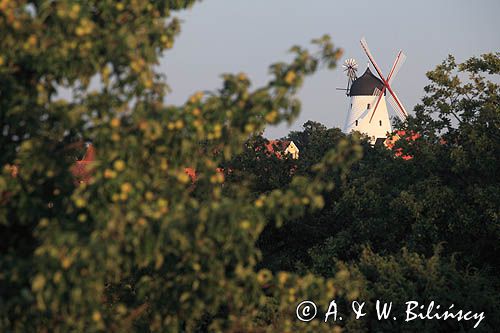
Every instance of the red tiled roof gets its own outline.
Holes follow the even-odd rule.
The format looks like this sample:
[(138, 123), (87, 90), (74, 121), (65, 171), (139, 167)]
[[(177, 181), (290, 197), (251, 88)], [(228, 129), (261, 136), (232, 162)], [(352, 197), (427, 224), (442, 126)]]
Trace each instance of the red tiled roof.
[[(267, 152), (271, 154), (275, 154), (275, 156), (281, 159), (283, 151), (289, 146), (290, 142), (291, 141), (285, 140), (269, 140), (267, 144), (265, 145)], [(277, 152), (276, 148), (280, 149)]]
[[(395, 142), (399, 140), (400, 138), (404, 138), (407, 141), (414, 141), (421, 137), (422, 136), (418, 133), (412, 132), (408, 134), (403, 130), (400, 130), (396, 131), (392, 134), (385, 140), (385, 144), (387, 148), (392, 150), (394, 148)], [(405, 160), (409, 160), (413, 158), (413, 156), (408, 154), (404, 154), (403, 149), (401, 148), (396, 148), (394, 151), (394, 155), (398, 157), (400, 157)]]

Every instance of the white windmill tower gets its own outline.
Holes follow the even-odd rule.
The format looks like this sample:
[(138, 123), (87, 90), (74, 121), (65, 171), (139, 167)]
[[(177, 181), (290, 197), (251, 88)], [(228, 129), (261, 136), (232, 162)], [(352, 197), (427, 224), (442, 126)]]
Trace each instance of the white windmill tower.
[(373, 145), (378, 139), (386, 139), (387, 133), (391, 133), (391, 124), (385, 98), (386, 90), (390, 93), (388, 97), (389, 102), (399, 117), (404, 120), (408, 115), (405, 109), (391, 87), (391, 83), (404, 61), (406, 57), (400, 50), (386, 79), (373, 58), (364, 37), (361, 41), (362, 47), (376, 71), (378, 77), (375, 76), (368, 67), (362, 76), (356, 78), (357, 63), (352, 59), (347, 59), (343, 65), (348, 77), (348, 85), (345, 93), (350, 97), (350, 104), (349, 109), (344, 127), (344, 132), (358, 131), (366, 134), (370, 137), (370, 141)]

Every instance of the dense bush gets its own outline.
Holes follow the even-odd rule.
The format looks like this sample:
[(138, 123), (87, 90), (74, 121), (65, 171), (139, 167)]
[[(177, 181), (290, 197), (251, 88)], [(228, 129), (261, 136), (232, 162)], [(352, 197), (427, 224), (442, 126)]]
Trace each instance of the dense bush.
[[(491, 293), (497, 294), (500, 289), (498, 257), (500, 240), (499, 226), (500, 188), (498, 173), (500, 150), (500, 126), (499, 87), (491, 77), (500, 73), (499, 54), (487, 54), (457, 65), (451, 57), (427, 75), (432, 83), (426, 87), (427, 95), (406, 123), (395, 124), (410, 137), (420, 133), (416, 140), (400, 139), (392, 150), (363, 144), (363, 157), (342, 176), (338, 171), (329, 173), (336, 185), (333, 191), (325, 194), (325, 206), (321, 211), (287, 223), (283, 229), (268, 225), (257, 242), (264, 253), (262, 266), (273, 270), (312, 271), (331, 277), (337, 262), (344, 262), (357, 268), (366, 267), (367, 254), (363, 250), (368, 246), (371, 250), (367, 257), (379, 258), (372, 262), (373, 269), (360, 269), (368, 282), (374, 276), (369, 273), (374, 270), (398, 280), (397, 273), (407, 265), (407, 258), (418, 258), (423, 264), (436, 261), (437, 269), (431, 274), (437, 279), (451, 282), (447, 285), (426, 281), (436, 287), (433, 297), (460, 304), (488, 304), (489, 324), (484, 330), (492, 329), (499, 312), (498, 301), (488, 299)], [(331, 135), (337, 131), (308, 121), (303, 131), (292, 133), (288, 136), (301, 143), (301, 159), (298, 163), (298, 173), (311, 174), (310, 166), (319, 160), (325, 148), (332, 149), (344, 135)], [(393, 282), (375, 280), (362, 289), (374, 299), (387, 296)], [(418, 273), (408, 273), (401, 282), (404, 289), (418, 282)], [(397, 291), (391, 296), (400, 299), (422, 296), (411, 289), (407, 292)], [(439, 329), (443, 331), (457, 329), (442, 323), (431, 323), (419, 329)], [(414, 158), (408, 160), (398, 157), (393, 153), (399, 148)], [(462, 83), (455, 69), (470, 79)], [(441, 248), (440, 256), (435, 255), (436, 245)], [(368, 325), (386, 331), (388, 327)], [(465, 302), (464, 291), (471, 298)], [(402, 248), (408, 252), (401, 258)]]
[[(319, 50), (314, 53), (300, 47), (292, 47), (293, 61), (270, 66), (271, 82), (261, 87), (250, 89), (250, 80), (243, 74), (224, 74), (221, 89), (208, 94), (194, 93), (183, 106), (166, 106), (163, 101), (167, 88), (162, 76), (154, 71), (161, 52), (171, 47), (179, 28), (179, 21), (172, 17), (172, 11), (190, 6), (194, 1), (100, 1), (62, 1), (2, 1), (0, 7), (0, 104), (1, 112), (0, 161), (2, 172), (0, 179), (0, 331), (183, 331), (204, 330), (245, 331), (260, 330), (274, 331), (319, 330), (294, 319), (295, 302), (305, 297), (323, 300), (334, 296), (333, 292), (324, 295), (325, 279), (309, 275), (301, 277), (292, 274), (275, 276), (267, 270), (257, 271), (255, 267), (261, 255), (254, 243), (267, 221), (287, 219), (321, 207), (321, 193), (332, 185), (323, 175), (337, 163), (347, 166), (359, 156), (356, 144), (324, 157), (321, 170), (314, 179), (295, 177), (288, 186), (257, 198), (241, 184), (224, 183), (224, 175), (216, 169), (242, 151), (244, 140), (263, 129), (266, 124), (292, 120), (298, 114), (300, 104), (294, 95), (306, 76), (313, 73), (321, 63), (332, 68), (342, 53), (326, 37), (313, 41)], [(89, 182), (78, 185), (70, 171), (77, 148), (72, 143), (90, 140), (96, 148), (96, 160), (88, 171), (93, 175)], [(197, 176), (195, 185), (185, 172), (185, 168), (195, 168)], [(68, 101), (56, 94), (63, 88), (72, 96)]]
[[(498, 291), (498, 223), (499, 189), (497, 176), (499, 125), (498, 85), (478, 76), (483, 72), (499, 75), (499, 54), (473, 58), (458, 68), (473, 75), (472, 83), (464, 85), (450, 74), (457, 67), (452, 58), (428, 75), (432, 82), (416, 116), (398, 127), (422, 135), (416, 142), (398, 141), (397, 146), (414, 158), (405, 162), (383, 147), (373, 148), (357, 135), (348, 136), (313, 122), (306, 123), (304, 132), (293, 132), (288, 136), (302, 149), (299, 161), (263, 154), (264, 139), (258, 135), (267, 125), (293, 120), (301, 109), (296, 93), (306, 76), (314, 73), (320, 64), (333, 68), (341, 55), (326, 36), (312, 42), (319, 50), (313, 53), (298, 46), (292, 47), (293, 61), (270, 66), (271, 80), (264, 86), (250, 89), (250, 80), (243, 74), (223, 74), (221, 89), (208, 93), (195, 92), (182, 106), (165, 106), (166, 82), (154, 68), (163, 52), (171, 47), (180, 27), (172, 12), (191, 6), (195, 1), (0, 1), (0, 125), (0, 332), (48, 331), (173, 331), (270, 331), (332, 331), (334, 324), (303, 323), (295, 319), (295, 307), (302, 299), (311, 299), (325, 306), (333, 297), (343, 304), (362, 297), (371, 302), (380, 296), (398, 300), (408, 297), (436, 297), (459, 303), (468, 295), (470, 304), (489, 313), (484, 329), (494, 327), (499, 303), (491, 296)], [(96, 148), (96, 162), (88, 168), (90, 180), (79, 185), (71, 171), (75, 155), (82, 154), (76, 143), (89, 140)], [(390, 324), (350, 318), (340, 325), (359, 330), (394, 329)], [(419, 323), (419, 328), (458, 329), (441, 323)], [(185, 172), (186, 167), (197, 170), (194, 182)], [(72, 96), (68, 101), (57, 96), (63, 88)], [(436, 244), (443, 244), (439, 255), (435, 252)], [(471, 292), (460, 293), (468, 285)]]

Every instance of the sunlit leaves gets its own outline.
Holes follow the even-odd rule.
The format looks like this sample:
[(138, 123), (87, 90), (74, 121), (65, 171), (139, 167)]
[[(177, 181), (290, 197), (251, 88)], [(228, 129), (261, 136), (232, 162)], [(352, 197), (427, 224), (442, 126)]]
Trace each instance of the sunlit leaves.
[[(180, 28), (179, 20), (171, 17), (171, 10), (189, 7), (195, 1), (46, 1), (31, 3), (0, 2), (0, 29), (6, 32), (0, 43), (0, 70), (2, 119), (7, 126), (2, 128), (0, 160), (4, 171), (0, 179), (1, 203), (1, 222), (5, 227), (6, 243), (0, 264), (0, 283), (10, 291), (1, 307), (0, 328), (7, 330), (129, 331), (135, 329), (166, 331), (193, 330), (203, 324), (213, 330), (266, 329), (274, 319), (256, 320), (264, 308), (274, 308), (288, 318), (278, 326), (292, 331), (296, 324), (289, 315), (295, 301), (307, 295), (320, 297), (321, 278), (291, 276), (277, 284), (274, 274), (254, 269), (261, 255), (254, 244), (268, 221), (282, 222), (323, 206), (322, 192), (330, 190), (332, 185), (325, 175), (333, 163), (348, 166), (356, 156), (355, 147), (343, 147), (320, 163), (314, 179), (296, 178), (288, 188), (271, 192), (256, 201), (245, 183), (228, 182), (229, 172), (221, 166), (240, 153), (247, 139), (267, 126), (295, 119), (301, 107), (295, 92), (322, 63), (332, 68), (340, 54), (326, 37), (316, 42), (317, 53), (298, 47), (292, 49), (293, 61), (270, 66), (271, 81), (262, 87), (252, 87), (250, 78), (243, 73), (223, 75), (220, 89), (212, 92), (194, 92), (182, 106), (164, 105), (164, 98), (168, 91), (164, 78), (154, 70), (163, 51), (170, 48)], [(88, 177), (83, 181), (74, 175), (75, 156), (80, 159), (86, 141), (91, 141), (96, 152), (95, 161), (83, 171)], [(56, 96), (63, 87), (71, 97), (67, 103)], [(11, 175), (14, 164), (19, 171), (17, 176)]]

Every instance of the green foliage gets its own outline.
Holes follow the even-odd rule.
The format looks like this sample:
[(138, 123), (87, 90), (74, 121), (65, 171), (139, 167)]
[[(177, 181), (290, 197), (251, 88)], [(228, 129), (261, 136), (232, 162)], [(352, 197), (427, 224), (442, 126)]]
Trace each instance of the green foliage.
[[(196, 1), (0, 1), (0, 125), (0, 330), (9, 332), (42, 331), (151, 331), (158, 332), (225, 331), (311, 332), (330, 331), (334, 328), (317, 320), (306, 324), (295, 319), (295, 304), (306, 298), (326, 306), (333, 297), (345, 303), (357, 298), (389, 297), (398, 300), (422, 291), (422, 299), (437, 297), (462, 303), (464, 295), (455, 291), (469, 286), (474, 303), (493, 314), (498, 313), (498, 302), (491, 298), (498, 289), (498, 229), (499, 186), (497, 177), (499, 125), (498, 85), (480, 75), (498, 75), (498, 54), (483, 55), (456, 66), (452, 57), (428, 75), (432, 82), (415, 117), (399, 127), (422, 134), (414, 143), (402, 139), (396, 144), (415, 157), (406, 162), (382, 147), (371, 148), (364, 140), (312, 122), (306, 123), (304, 131), (289, 134), (302, 151), (299, 161), (267, 155), (261, 148), (266, 142), (259, 134), (267, 125), (293, 121), (301, 109), (296, 93), (307, 76), (323, 65), (333, 69), (342, 52), (325, 36), (312, 42), (318, 49), (315, 53), (298, 46), (291, 47), (292, 62), (270, 65), (271, 81), (255, 89), (245, 74), (223, 74), (221, 89), (208, 93), (195, 92), (182, 106), (166, 106), (163, 101), (169, 89), (155, 67), (164, 51), (172, 47), (181, 25), (172, 13), (190, 6)], [(92, 176), (88, 183), (78, 184), (70, 171), (82, 140), (92, 141), (98, 157), (88, 170)], [(352, 330), (397, 329), (384, 324), (348, 319), (344, 325)], [(453, 70), (469, 73), (471, 81), (463, 84)], [(194, 184), (185, 172), (186, 167), (197, 170)], [(72, 98), (63, 101), (57, 94), (64, 88)], [(422, 323), (420, 329), (453, 327)], [(433, 248), (443, 242), (441, 255)], [(493, 320), (485, 328), (495, 327)]]
[[(429, 284), (437, 285), (428, 298), (461, 304), (491, 304), (483, 307), (495, 317), (499, 312), (498, 301), (490, 300), (488, 295), (499, 292), (498, 261), (500, 238), (499, 228), (500, 186), (498, 179), (500, 124), (499, 87), (492, 75), (498, 75), (499, 55), (487, 54), (457, 65), (451, 57), (427, 75), (432, 83), (425, 88), (428, 94), (415, 109), (416, 116), (396, 125), (411, 136), (417, 132), (420, 136), (414, 140), (400, 139), (395, 146), (414, 157), (405, 161), (383, 147), (373, 147), (363, 144), (363, 158), (358, 161), (341, 177), (338, 172), (329, 173), (336, 185), (333, 191), (324, 195), (325, 205), (324, 209), (293, 221), (288, 221), (285, 228), (268, 227), (259, 238), (259, 245), (263, 252), (263, 266), (276, 271), (283, 269), (300, 272), (312, 271), (328, 277), (334, 276), (339, 262), (345, 262), (371, 282), (359, 291), (375, 300), (388, 296), (402, 300), (423, 296), (410, 286), (419, 282), (419, 272), (409, 271), (404, 277), (403, 290), (391, 286), (403, 278), (397, 276), (414, 258), (423, 264), (435, 262), (435, 271), (426, 271), (435, 281), (425, 280)], [(336, 131), (308, 121), (302, 131), (289, 134), (301, 149), (301, 159), (298, 174), (311, 174), (310, 166), (319, 160), (323, 149), (331, 149), (338, 141), (328, 134)], [(431, 323), (414, 329), (447, 331), (460, 329), (442, 324)], [(399, 330), (400, 326), (378, 326), (369, 322), (364, 326), (370, 330)], [(374, 269), (388, 275), (386, 280), (379, 281), (370, 273)], [(483, 330), (487, 331), (496, 325), (493, 319)], [(437, 245), (442, 248), (439, 256), (434, 252)], [(367, 258), (379, 258), (367, 265)], [(450, 286), (438, 281), (447, 281), (456, 283)], [(464, 298), (463, 290), (470, 296), (470, 301)], [(491, 281), (485, 289), (481, 289), (486, 281)], [(363, 250), (368, 246), (374, 253)], [(356, 329), (365, 327), (358, 322)], [(407, 252), (401, 256), (402, 248)]]
[[(0, 234), (0, 331), (190, 331), (199, 330), (222, 331), (318, 331), (318, 327), (294, 320), (295, 303), (304, 297), (326, 302), (335, 295), (333, 288), (327, 296), (322, 287), (333, 283), (316, 276), (274, 275), (267, 270), (255, 270), (260, 254), (254, 243), (268, 220), (282, 221), (322, 207), (321, 193), (333, 185), (323, 176), (338, 162), (348, 165), (359, 156), (357, 145), (348, 146), (323, 158), (315, 178), (294, 177), (286, 187), (270, 191), (256, 199), (250, 190), (240, 184), (224, 183), (224, 176), (215, 170), (242, 152), (243, 142), (270, 123), (293, 120), (301, 108), (295, 93), (305, 78), (323, 64), (333, 68), (341, 53), (326, 36), (313, 42), (320, 48), (316, 55), (300, 47), (292, 47), (293, 62), (271, 65), (272, 80), (266, 85), (250, 90), (250, 80), (243, 74), (225, 74), (220, 90), (208, 94), (194, 93), (184, 105), (167, 107), (162, 103), (168, 87), (154, 67), (163, 51), (171, 47), (179, 28), (179, 21), (171, 16), (172, 11), (190, 6), (195, 1), (102, 1), (74, 1), (0, 2), (0, 28), (4, 33), (0, 42), (1, 125)], [(97, 149), (97, 159), (89, 170), (93, 176), (89, 183), (76, 185), (70, 170), (77, 149), (71, 143), (89, 139)], [(188, 167), (196, 169), (197, 177), (194, 185), (183, 170)], [(63, 87), (73, 96), (69, 101), (61, 100), (57, 94)]]
[[(359, 260), (349, 266), (348, 270), (357, 274), (361, 294), (360, 299), (366, 301), (367, 316), (358, 322), (352, 316), (347, 320), (346, 328), (370, 332), (400, 332), (403, 326), (406, 331), (452, 332), (472, 330), (475, 322), (459, 322), (452, 320), (417, 320), (406, 323), (394, 322), (391, 318), (387, 320), (378, 320), (375, 308), (377, 299), (386, 303), (393, 302), (391, 315), (403, 320), (406, 316), (406, 302), (412, 300), (426, 305), (433, 301), (442, 307), (454, 304), (462, 309), (485, 313), (486, 317), (474, 331), (487, 332), (494, 331), (500, 322), (496, 315), (500, 310), (500, 305), (495, 296), (497, 292), (494, 283), (489, 276), (471, 269), (465, 271), (458, 269), (454, 258), (443, 258), (438, 246), (432, 256), (428, 258), (403, 248), (400, 252), (393, 255), (383, 256), (376, 254), (369, 248), (363, 250)], [(333, 250), (327, 245), (315, 248), (312, 254), (314, 271), (319, 274), (327, 276), (336, 276), (339, 264), (329, 254)]]

